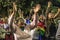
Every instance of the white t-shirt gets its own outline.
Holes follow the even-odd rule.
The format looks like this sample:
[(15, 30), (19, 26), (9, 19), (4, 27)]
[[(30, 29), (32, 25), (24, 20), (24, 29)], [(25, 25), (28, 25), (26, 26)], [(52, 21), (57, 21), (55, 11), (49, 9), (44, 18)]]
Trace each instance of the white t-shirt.
[(25, 32), (30, 35), (31, 35), (31, 38), (33, 38), (33, 35), (35, 31), (35, 29), (34, 29), (30, 31), (26, 30), (23, 31)]

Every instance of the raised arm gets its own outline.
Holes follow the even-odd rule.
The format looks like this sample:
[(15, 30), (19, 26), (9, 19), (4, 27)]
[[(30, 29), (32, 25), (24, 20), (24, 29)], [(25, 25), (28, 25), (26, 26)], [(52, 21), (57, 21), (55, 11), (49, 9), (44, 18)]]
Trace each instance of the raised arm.
[(14, 14), (14, 12), (9, 16), (8, 21), (9, 26), (11, 21), (11, 20)]
[[(12, 33), (14, 31), (13, 26), (13, 24), (14, 16), (17, 10), (16, 11), (16, 6), (14, 5), (16, 5), (14, 1), (13, 6), (13, 11), (11, 15), (10, 15), (8, 19), (8, 23), (10, 27)], [(13, 30), (12, 31), (12, 29), (13, 29)]]
[(45, 14), (46, 12), (45, 16), (46, 14), (46, 19), (48, 19), (48, 15), (52, 2), (51, 4), (51, 0), (50, 2), (49, 0), (47, 8)]
[(37, 18), (37, 12), (40, 10), (41, 6), (42, 5), (38, 4), (34, 7), (34, 10), (33, 8), (34, 13), (32, 17), (33, 17), (33, 21), (31, 23), (31, 27), (32, 25), (34, 29), (37, 25), (38, 18), (37, 20), (38, 16)]
[(60, 8), (58, 8), (58, 12), (55, 14), (54, 18), (56, 18), (60, 13)]
[(15, 3), (13, 3), (13, 11), (11, 15), (9, 15), (8, 22), (9, 26), (10, 25), (15, 13), (16, 9)]
[(48, 19), (48, 16), (49, 10), (51, 6), (51, 2), (49, 0), (48, 4), (45, 14), (46, 17), (45, 24), (47, 28), (46, 31), (47, 37), (49, 35), (49, 31), (48, 22), (47, 23)]

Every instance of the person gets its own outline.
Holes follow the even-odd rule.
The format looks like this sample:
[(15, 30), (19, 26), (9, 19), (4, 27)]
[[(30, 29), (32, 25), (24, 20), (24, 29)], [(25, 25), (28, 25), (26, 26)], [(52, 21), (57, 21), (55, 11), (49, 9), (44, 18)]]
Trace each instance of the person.
[(33, 9), (34, 14), (32, 16), (32, 20), (34, 21), (30, 21), (32, 22), (28, 25), (26, 27), (24, 31), (24, 32), (28, 33), (31, 37), (30, 36), (30, 40), (34, 40), (33, 39), (34, 36), (33, 36), (36, 29), (37, 23), (37, 19), (38, 21), (37, 17), (37, 13), (40, 9), (40, 4), (36, 4), (36, 5)]
[[(9, 16), (8, 21), (9, 26), (10, 26), (12, 31), (10, 32), (13, 32), (14, 36), (15, 36), (16, 40), (21, 40), (27, 38), (31, 37), (29, 36), (31, 35), (29, 35), (20, 29), (18, 25), (17, 26), (18, 22), (17, 24), (14, 24), (16, 26), (13, 26), (13, 22), (14, 17), (15, 13), (14, 12), (15, 11), (14, 9), (13, 13)], [(15, 6), (13, 6), (13, 8), (16, 9), (14, 7), (17, 7)], [(15, 32), (12, 30), (13, 28), (15, 31)], [(15, 3), (13, 5), (17, 5)], [(21, 24), (19, 24), (19, 25), (20, 25)]]
[(4, 29), (7, 31), (9, 28), (8, 22), (6, 18), (4, 22), (3, 26), (4, 24)]
[[(59, 34), (60, 36), (60, 30), (59, 32), (60, 28), (60, 18), (58, 20), (58, 26), (56, 34), (56, 40), (60, 40)], [(60, 8), (58, 9), (59, 11), (60, 14)], [(56, 15), (60, 17), (59, 14)]]
[(24, 21), (21, 17), (18, 22), (18, 25), (21, 30), (24, 31), (25, 25)]
[(37, 25), (38, 21), (38, 11), (41, 10), (41, 5), (40, 4), (36, 4), (36, 5), (33, 10), (34, 12), (34, 13), (32, 17), (32, 21), (33, 20), (30, 25), (31, 25), (31, 30), (32, 40), (36, 40), (37, 39), (38, 40), (38, 37), (34, 35), (39, 35), (35, 33), (37, 33), (36, 30)]
[[(46, 11), (46, 22), (45, 23), (47, 27), (47, 29), (46, 29), (46, 37), (48, 38), (46, 40), (48, 39), (49, 40), (50, 36), (51, 36), (50, 33), (55, 35), (56, 34), (56, 27), (55, 26), (54, 20), (59, 15), (60, 8), (58, 8), (58, 12), (56, 14), (53, 14), (53, 13), (49, 13), (52, 2), (51, 1), (48, 1), (48, 6)], [(53, 28), (52, 26), (54, 26)], [(52, 30), (51, 30), (52, 27)], [(53, 32), (52, 31), (53, 30)], [(53, 25), (52, 25), (53, 24)], [(53, 33), (54, 32), (54, 33)], [(50, 40), (51, 40), (51, 39)]]
[(45, 18), (43, 15), (40, 15), (40, 19), (37, 26), (37, 31), (39, 31), (39, 40), (44, 40), (45, 34), (46, 26), (44, 22)]
[(33, 17), (32, 15), (32, 20), (33, 20), (30, 24), (31, 26), (35, 26), (36, 28), (38, 19), (37, 16), (38, 18), (38, 11), (41, 10), (41, 5), (40, 4), (36, 4), (36, 5), (33, 10), (34, 12)]
[(4, 18), (1, 18), (0, 21), (0, 25), (3, 26), (4, 22), (4, 20), (3, 22)]
[(56, 40), (60, 40), (60, 32), (59, 34), (60, 30), (60, 20), (58, 20), (58, 28), (56, 34)]
[[(54, 40), (55, 38), (56, 33), (57, 29), (56, 26), (55, 21), (54, 21), (57, 16), (58, 16), (60, 11), (59, 12), (59, 8), (58, 7), (58, 12), (54, 15), (53, 13), (49, 13), (48, 15), (49, 21), (48, 26), (49, 24), (49, 37), (53, 37)], [(53, 34), (53, 32), (54, 32), (54, 33)]]
[(5, 38), (6, 31), (3, 27), (3, 26), (0, 25), (0, 40), (4, 40)]

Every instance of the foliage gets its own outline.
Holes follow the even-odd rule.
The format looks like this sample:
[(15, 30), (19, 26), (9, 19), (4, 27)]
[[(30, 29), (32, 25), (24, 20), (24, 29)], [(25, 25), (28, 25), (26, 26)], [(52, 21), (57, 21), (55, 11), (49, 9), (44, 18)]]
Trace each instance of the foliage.
[[(47, 6), (47, 4), (48, 0), (0, 0), (0, 13), (1, 11), (1, 10), (8, 9), (8, 8), (12, 8), (12, 3), (15, 2), (16, 2), (18, 10), (19, 8), (23, 11), (24, 11), (25, 14), (27, 14), (32, 7), (38, 3), (42, 5), (42, 9), (46, 8)], [(60, 4), (59, 5), (60, 1), (60, 0), (50, 0), (52, 3), (53, 4), (52, 8), (55, 12), (57, 8)], [(7, 12), (7, 10), (3, 11), (6, 12)], [(3, 8), (4, 8), (5, 9), (3, 9)]]

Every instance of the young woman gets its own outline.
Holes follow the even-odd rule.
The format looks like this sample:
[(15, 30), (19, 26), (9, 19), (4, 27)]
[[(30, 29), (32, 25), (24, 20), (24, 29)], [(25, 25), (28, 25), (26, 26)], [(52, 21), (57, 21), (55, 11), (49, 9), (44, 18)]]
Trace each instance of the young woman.
[[(54, 19), (55, 21), (55, 18), (59, 15), (60, 11), (59, 7), (58, 9), (58, 12), (56, 14), (50, 13), (48, 15), (48, 19), (49, 31), (49, 39), (51, 37), (55, 37), (57, 29), (56, 25)], [(53, 34), (53, 32), (54, 32), (54, 33)]]

